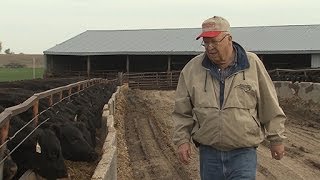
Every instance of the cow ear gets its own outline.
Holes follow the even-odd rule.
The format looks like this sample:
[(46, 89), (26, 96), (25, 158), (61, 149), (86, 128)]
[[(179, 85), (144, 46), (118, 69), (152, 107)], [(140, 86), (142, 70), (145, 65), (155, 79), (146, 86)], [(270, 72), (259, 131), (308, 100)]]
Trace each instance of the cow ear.
[(37, 140), (36, 147), (36, 152), (40, 154), (41, 154), (41, 147), (38, 141)]
[(74, 122), (77, 122), (78, 120), (78, 114), (75, 114), (74, 118), (73, 119)]
[(60, 140), (61, 135), (61, 131), (59, 125), (56, 125), (54, 124), (50, 126), (50, 129), (53, 130), (53, 131)]

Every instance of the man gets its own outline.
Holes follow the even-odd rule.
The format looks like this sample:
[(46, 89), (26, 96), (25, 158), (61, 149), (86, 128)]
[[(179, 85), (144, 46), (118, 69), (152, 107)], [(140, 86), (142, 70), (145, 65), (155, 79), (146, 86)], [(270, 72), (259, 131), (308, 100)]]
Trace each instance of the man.
[(276, 92), (273, 84), (263, 64), (257, 56), (253, 53), (247, 52), (237, 43), (233, 41), (228, 21), (221, 17), (215, 16), (204, 21), (202, 25), (202, 32), (196, 39), (203, 38), (202, 44), (205, 49), (205, 53), (199, 55), (192, 59), (183, 69), (180, 75), (179, 82), (176, 91), (175, 108), (173, 114), (173, 118), (175, 125), (173, 141), (177, 145), (179, 158), (183, 163), (188, 164), (191, 156), (191, 149), (190, 145), (192, 141), (199, 147), (200, 159), (200, 167), (201, 179), (208, 180), (219, 179), (255, 179), (257, 159), (256, 149), (265, 137), (270, 141), (270, 149), (272, 157), (279, 160), (284, 156), (284, 146), (282, 142), (284, 138), (284, 124), (286, 117), (279, 105)]

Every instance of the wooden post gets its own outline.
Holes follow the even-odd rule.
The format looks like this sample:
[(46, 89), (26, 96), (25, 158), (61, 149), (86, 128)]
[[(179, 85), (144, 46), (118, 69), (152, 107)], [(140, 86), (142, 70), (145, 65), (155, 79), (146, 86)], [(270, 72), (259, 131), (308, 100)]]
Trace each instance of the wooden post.
[(308, 78), (306, 70), (304, 70), (303, 73), (304, 73), (304, 77), (307, 79)]
[(160, 74), (156, 73), (156, 78), (157, 84), (157, 88), (159, 88), (159, 75)]
[(1, 127), (1, 135), (0, 133), (1, 139), (1, 144), (3, 144), (6, 140), (8, 136), (9, 126), (9, 124), (10, 120), (6, 120), (8, 121)]
[[(1, 140), (0, 139), (1, 145), (6, 141), (6, 140), (8, 136), (9, 126), (10, 120), (6, 120), (8, 121), (1, 127), (0, 134), (1, 132), (0, 136)], [(0, 150), (0, 160), (4, 160), (2, 159), (5, 158), (5, 151), (7, 148), (5, 144)], [(3, 178), (3, 167), (4, 163), (1, 163), (0, 166), (0, 179), (2, 180)]]
[(33, 79), (37, 78), (36, 77), (35, 70), (35, 58), (33, 56)]
[(129, 75), (129, 55), (127, 55), (126, 64), (126, 70)]
[(62, 100), (63, 96), (63, 92), (61, 91), (59, 94), (59, 101)]
[(49, 100), (49, 106), (52, 106), (53, 104), (53, 95), (50, 95)]
[(120, 87), (122, 84), (123, 86), (123, 73), (122, 72), (118, 72), (118, 77)]
[(87, 59), (87, 76), (90, 77), (91, 65), (90, 56), (88, 56)]
[(69, 95), (68, 99), (70, 102), (71, 97), (70, 99), (70, 96), (72, 92), (72, 88), (71, 87), (68, 91), (68, 97)]
[(171, 55), (168, 55), (168, 66), (167, 71), (170, 72), (171, 70)]
[(47, 77), (49, 72), (48, 65), (47, 55), (42, 56), (44, 57), (44, 62), (43, 60), (44, 66), (43, 64), (44, 70), (44, 76), (43, 74), (44, 77), (43, 78)]
[(35, 102), (35, 104), (33, 106), (33, 118), (35, 118), (34, 121), (35, 123), (34, 124), (35, 126), (38, 125), (38, 117), (37, 117), (39, 110), (39, 101), (38, 98)]
[(170, 89), (173, 85), (172, 82), (173, 78), (172, 75), (172, 71), (170, 74)]

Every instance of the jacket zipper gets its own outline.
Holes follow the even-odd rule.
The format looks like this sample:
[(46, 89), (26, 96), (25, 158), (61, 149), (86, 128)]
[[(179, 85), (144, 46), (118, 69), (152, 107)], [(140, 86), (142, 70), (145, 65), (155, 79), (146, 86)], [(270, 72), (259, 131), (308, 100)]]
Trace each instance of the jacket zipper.
[(220, 103), (219, 110), (219, 115), (220, 119), (219, 124), (219, 130), (220, 128), (219, 134), (220, 144), (222, 144), (222, 132), (223, 126), (222, 128), (223, 123), (222, 122), (223, 120), (221, 116), (222, 107), (224, 102), (224, 93), (225, 85), (224, 80), (225, 79), (221, 78), (221, 70), (220, 68), (218, 69), (219, 73), (219, 78), (220, 76), (219, 83), (219, 90), (220, 88), (219, 97), (219, 105)]

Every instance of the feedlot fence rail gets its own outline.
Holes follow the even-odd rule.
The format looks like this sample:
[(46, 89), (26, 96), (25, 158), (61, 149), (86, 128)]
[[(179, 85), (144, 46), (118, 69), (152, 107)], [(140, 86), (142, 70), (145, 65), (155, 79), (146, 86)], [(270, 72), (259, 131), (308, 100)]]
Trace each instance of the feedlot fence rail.
[(320, 68), (315, 68), (311, 69), (279, 69), (269, 70), (268, 72), (273, 81), (283, 81), (302, 82), (312, 82), (319, 83), (320, 81)]
[(118, 71), (116, 70), (95, 70), (88, 73), (87, 71), (75, 71), (67, 70), (69, 71), (64, 71), (60, 73), (55, 73), (50, 76), (57, 77), (63, 76), (66, 77), (84, 77), (97, 78), (114, 79), (118, 78)]
[[(111, 81), (118, 81), (116, 80), (110, 80), (98, 78), (93, 78), (95, 79), (86, 80), (64, 86), (52, 89), (39, 93), (35, 94), (22, 103), (18, 105), (7, 108), (0, 114), (0, 138), (1, 143), (0, 148), (0, 179), (2, 179), (3, 173), (3, 162), (12, 152), (5, 156), (4, 157), (4, 152), (6, 148), (6, 143), (11, 139), (24, 128), (28, 125), (32, 123), (36, 130), (36, 129), (48, 119), (38, 125), (38, 117), (42, 112), (39, 113), (39, 100), (43, 99), (47, 99), (49, 108), (62, 101), (69, 98), (74, 95), (94, 85), (102, 83), (107, 83)], [(33, 117), (24, 127), (21, 128), (16, 134), (11, 137), (8, 137), (10, 119), (14, 116), (18, 115), (30, 109), (32, 107)], [(58, 96), (58, 102), (57, 100), (54, 96)], [(15, 150), (22, 142), (14, 149)], [(28, 137), (25, 137), (24, 141)]]
[(172, 71), (168, 72), (155, 72), (135, 73), (126, 73), (124, 74), (124, 78), (128, 83), (129, 88), (135, 89), (154, 90), (171, 90), (175, 89), (178, 83), (179, 75), (180, 75), (180, 71)]
[[(171, 71), (169, 72), (154, 72), (132, 73), (123, 73), (123, 81), (128, 83), (129, 88), (135, 89), (150, 90), (175, 90), (178, 83), (179, 76), (181, 71)], [(269, 70), (268, 72), (270, 76), (273, 81), (281, 81), (304, 82), (309, 82), (320, 83), (320, 68), (314, 68), (312, 69), (279, 69)], [(120, 80), (120, 75), (119, 78)]]

